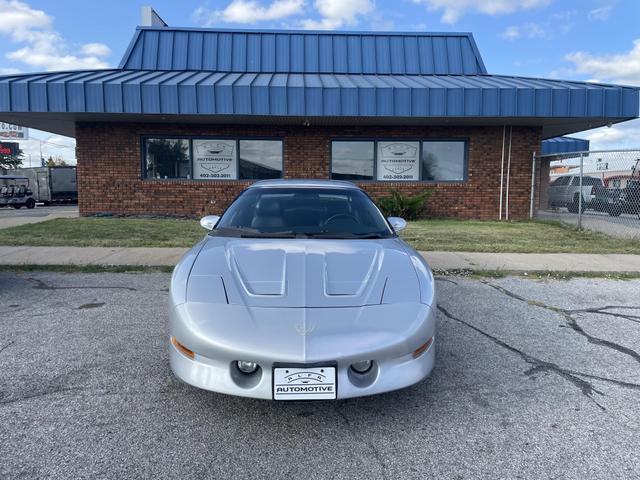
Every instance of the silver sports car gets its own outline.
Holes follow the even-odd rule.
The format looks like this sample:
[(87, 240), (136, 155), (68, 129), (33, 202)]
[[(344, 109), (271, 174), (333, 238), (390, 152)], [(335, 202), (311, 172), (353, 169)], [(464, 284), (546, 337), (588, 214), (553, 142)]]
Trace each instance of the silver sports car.
[(240, 194), (222, 216), (203, 217), (200, 225), (211, 231), (180, 260), (172, 275), (170, 300), (170, 363), (173, 371), (181, 380), (200, 388), (228, 394), (274, 400), (311, 400), (345, 398), (375, 394), (413, 385), (428, 376), (434, 367), (436, 336), (436, 294), (432, 272), (421, 256), (396, 236), (407, 224), (402, 218), (385, 218), (364, 191), (351, 183), (339, 181), (277, 180), (257, 182)]

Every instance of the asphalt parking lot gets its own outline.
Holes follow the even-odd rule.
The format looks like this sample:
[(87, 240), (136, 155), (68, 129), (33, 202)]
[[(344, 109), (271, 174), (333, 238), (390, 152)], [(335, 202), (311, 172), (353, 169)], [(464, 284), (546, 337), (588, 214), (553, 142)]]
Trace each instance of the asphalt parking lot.
[[(583, 228), (594, 231), (603, 233), (610, 236), (621, 238), (640, 238), (640, 216), (624, 213), (617, 217), (611, 216), (604, 212), (599, 212), (592, 210), (584, 210), (582, 217), (582, 224)], [(546, 220), (556, 220), (573, 225), (577, 225), (578, 219), (577, 213), (570, 213), (564, 208), (552, 210), (541, 210), (536, 213), (536, 218)]]
[(64, 213), (69, 215), (73, 214), (77, 215), (78, 209), (78, 205), (50, 205), (46, 206), (42, 205), (38, 205), (33, 209), (29, 209), (25, 208), (17, 209), (6, 207), (0, 208), (0, 218), (40, 217), (42, 217), (54, 214)]
[(410, 388), (380, 396), (327, 403), (280, 403), (243, 399), (199, 391), (173, 378), (168, 367), (166, 311), (169, 274), (106, 274), (0, 273), (0, 478), (132, 478), (405, 478), (473, 479), (478, 478), (638, 478), (640, 470), (640, 280), (622, 281), (595, 279), (544, 281), (515, 278), (476, 280), (453, 277), (438, 280), (440, 307), (438, 364), (432, 378)]

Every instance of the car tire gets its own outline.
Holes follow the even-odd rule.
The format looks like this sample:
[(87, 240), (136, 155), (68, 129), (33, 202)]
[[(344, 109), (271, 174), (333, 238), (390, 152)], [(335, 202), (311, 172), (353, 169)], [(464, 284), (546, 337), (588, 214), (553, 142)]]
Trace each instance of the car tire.
[[(579, 194), (576, 194), (573, 199), (573, 203), (568, 206), (568, 211), (571, 213), (578, 213), (580, 206), (580, 199), (578, 195)], [(582, 203), (582, 214), (586, 210), (587, 206), (583, 198)]]
[(26, 201), (26, 206), (28, 209), (32, 209), (35, 208), (36, 204), (35, 200), (31, 198)]
[(617, 217), (621, 215), (622, 211), (623, 210), (619, 207), (609, 207), (608, 212), (609, 215), (613, 217)]
[(23, 206), (19, 204), (14, 204), (13, 207), (15, 209), (19, 209)]

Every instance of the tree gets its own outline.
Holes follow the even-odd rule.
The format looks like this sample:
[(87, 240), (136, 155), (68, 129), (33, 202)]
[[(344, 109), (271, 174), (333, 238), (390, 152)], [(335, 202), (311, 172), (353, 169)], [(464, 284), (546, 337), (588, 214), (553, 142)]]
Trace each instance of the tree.
[(23, 162), (23, 151), (20, 149), (18, 149), (16, 154), (4, 155), (0, 153), (0, 168), (9, 169), (13, 169), (21, 167)]
[(55, 157), (50, 156), (46, 161), (44, 166), (48, 167), (63, 166), (67, 166), (67, 164), (65, 160), (61, 157)]

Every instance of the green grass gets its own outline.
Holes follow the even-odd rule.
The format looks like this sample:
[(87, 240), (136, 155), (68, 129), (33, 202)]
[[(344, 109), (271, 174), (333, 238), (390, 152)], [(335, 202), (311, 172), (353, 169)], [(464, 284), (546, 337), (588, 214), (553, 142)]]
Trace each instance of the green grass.
[(174, 267), (162, 266), (117, 265), (53, 265), (31, 264), (25, 264), (23, 265), (0, 265), (0, 272), (22, 273), (37, 272), (76, 273), (128, 273), (132, 274), (141, 273), (171, 273)]
[[(437, 219), (422, 221), (410, 222), (408, 228), (402, 233), (403, 238), (419, 250), (434, 251), (505, 252), (536, 253), (623, 253), (640, 254), (640, 241), (628, 239), (619, 239), (588, 231), (579, 232), (558, 222), (546, 221), (499, 222), (495, 221), (469, 221)], [(0, 245), (67, 246), (139, 247), (190, 247), (202, 238), (204, 231), (197, 220), (166, 218), (92, 218), (79, 218), (57, 219), (40, 223), (0, 229)]]
[(86, 217), (82, 218), (62, 218), (39, 223), (19, 226), (0, 230), (0, 245), (63, 246), (126, 247), (190, 247), (200, 240), (205, 232), (197, 220), (166, 218), (99, 218)]
[(439, 219), (411, 222), (401, 236), (416, 249), (428, 251), (451, 251), (513, 253), (617, 253), (640, 254), (640, 241), (636, 240), (615, 238), (591, 231), (577, 231), (572, 227), (553, 221), (528, 221), (510, 222), (488, 221), (470, 221)]

